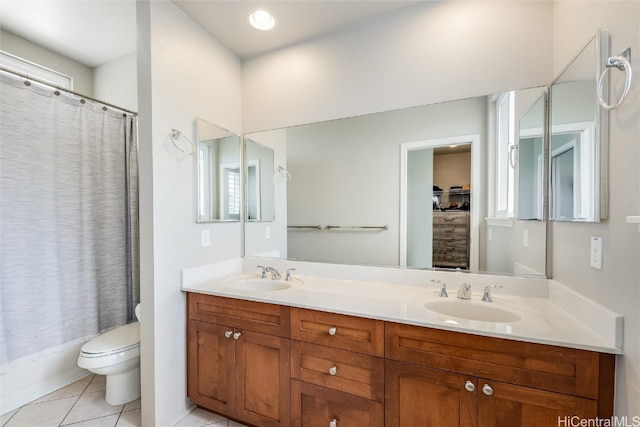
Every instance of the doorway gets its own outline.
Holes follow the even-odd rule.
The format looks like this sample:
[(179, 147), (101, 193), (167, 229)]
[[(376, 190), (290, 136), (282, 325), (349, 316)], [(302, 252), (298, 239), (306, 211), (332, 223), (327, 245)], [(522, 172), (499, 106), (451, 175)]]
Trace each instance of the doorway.
[[(401, 145), (401, 207), (400, 230), (400, 265), (418, 268), (434, 268), (434, 251), (438, 252), (438, 245), (434, 246), (434, 215), (439, 216), (442, 208), (466, 212), (468, 216), (468, 235), (466, 243), (468, 246), (465, 263), (469, 270), (474, 271), (478, 270), (479, 250), (479, 210), (471, 208), (478, 205), (478, 192), (470, 191), (479, 183), (478, 156), (479, 134), (404, 143)], [(434, 180), (434, 156), (437, 150), (453, 147), (470, 147), (470, 168), (468, 185), (455, 185), (447, 180), (446, 188), (442, 188)], [(444, 185), (445, 178), (439, 178)]]

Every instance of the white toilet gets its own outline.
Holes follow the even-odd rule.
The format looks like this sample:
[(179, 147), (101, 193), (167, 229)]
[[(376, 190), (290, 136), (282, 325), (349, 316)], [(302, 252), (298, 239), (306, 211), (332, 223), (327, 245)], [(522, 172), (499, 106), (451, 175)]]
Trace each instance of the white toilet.
[[(97, 374), (106, 376), (106, 402), (111, 405), (120, 405), (138, 399), (140, 395), (140, 326), (137, 321), (111, 330), (93, 339), (82, 346), (78, 361), (78, 366)], [(135, 310), (136, 316), (140, 322), (140, 305), (138, 304)]]

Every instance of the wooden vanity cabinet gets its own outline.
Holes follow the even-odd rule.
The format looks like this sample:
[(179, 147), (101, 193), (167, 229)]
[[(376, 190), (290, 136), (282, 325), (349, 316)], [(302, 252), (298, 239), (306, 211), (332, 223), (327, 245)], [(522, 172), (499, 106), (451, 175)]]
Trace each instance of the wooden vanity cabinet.
[(386, 427), (410, 425), (441, 426), (453, 425), (490, 427), (558, 425), (559, 418), (578, 416), (582, 418), (609, 417), (613, 414), (614, 370), (614, 356), (590, 351), (515, 341), (392, 323), (386, 323), (386, 392)]
[(289, 307), (190, 293), (187, 297), (188, 318), (187, 323), (187, 394), (195, 404), (226, 416), (264, 427), (290, 426), (290, 364)]
[(292, 322), (292, 354), (291, 367), (292, 387), (291, 408), (292, 426), (299, 427), (353, 426), (366, 427), (382, 427), (384, 423), (384, 362), (383, 355), (384, 325), (382, 321), (311, 310), (293, 308), (291, 312)]

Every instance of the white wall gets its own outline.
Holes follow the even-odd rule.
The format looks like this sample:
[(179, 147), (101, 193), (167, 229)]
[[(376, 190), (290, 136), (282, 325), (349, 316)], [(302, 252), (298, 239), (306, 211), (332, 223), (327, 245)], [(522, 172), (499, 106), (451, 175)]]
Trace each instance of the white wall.
[[(181, 270), (242, 256), (242, 223), (196, 224), (196, 168), (195, 157), (185, 155), (174, 148), (169, 138), (172, 127), (184, 132), (192, 141), (196, 141), (196, 116), (236, 132), (241, 130), (240, 60), (168, 1), (137, 2), (138, 28), (138, 68), (140, 145), (141, 295), (143, 317), (151, 320), (141, 325), (142, 424), (162, 426), (173, 425), (185, 414), (188, 404), (186, 397), (185, 298), (181, 291)], [(200, 231), (210, 229), (211, 247), (200, 248)]]
[(137, 55), (136, 51), (128, 54), (107, 63), (94, 67), (94, 96), (96, 99), (103, 100), (123, 108), (133, 111), (138, 111), (138, 104), (137, 81), (136, 79)]
[[(611, 37), (611, 53), (615, 56), (630, 46), (632, 68), (636, 73), (628, 97), (622, 105), (610, 113), (609, 147), (610, 151), (609, 173), (610, 203), (609, 219), (598, 224), (580, 223), (552, 223), (552, 273), (554, 278), (624, 316), (624, 356), (617, 358), (616, 415), (640, 415), (640, 287), (640, 235), (637, 225), (625, 223), (625, 217), (631, 215), (640, 215), (640, 174), (638, 166), (640, 162), (640, 88), (637, 73), (640, 68), (640, 1), (573, 1), (555, 0), (553, 4), (554, 70), (558, 74), (599, 28), (609, 30)], [(601, 236), (604, 242), (603, 271), (590, 267), (589, 258), (590, 236)], [(619, 85), (613, 87), (613, 92), (618, 93), (621, 73), (613, 70)]]
[(0, 49), (16, 56), (59, 72), (73, 78), (74, 91), (87, 96), (94, 97), (93, 70), (89, 67), (25, 39), (14, 34), (0, 29)]
[(342, 32), (248, 60), (243, 63), (243, 130), (249, 132), (357, 115), (499, 92), (504, 90), (549, 84), (552, 76), (550, 57), (552, 34), (552, 3), (536, 1), (505, 2), (501, 1), (431, 1), (420, 3), (387, 16), (351, 26)]

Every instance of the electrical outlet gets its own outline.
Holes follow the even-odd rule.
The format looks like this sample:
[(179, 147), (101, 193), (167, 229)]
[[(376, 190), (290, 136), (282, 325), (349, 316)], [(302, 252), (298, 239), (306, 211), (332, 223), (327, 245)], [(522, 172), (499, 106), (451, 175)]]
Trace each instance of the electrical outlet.
[(201, 230), (201, 247), (209, 247), (210, 245), (210, 233), (209, 229), (203, 229), (205, 230)]
[(599, 237), (591, 236), (590, 259), (590, 263), (591, 267), (596, 268), (601, 270), (603, 265), (603, 238)]

